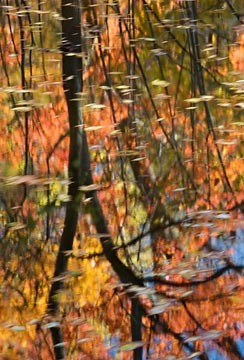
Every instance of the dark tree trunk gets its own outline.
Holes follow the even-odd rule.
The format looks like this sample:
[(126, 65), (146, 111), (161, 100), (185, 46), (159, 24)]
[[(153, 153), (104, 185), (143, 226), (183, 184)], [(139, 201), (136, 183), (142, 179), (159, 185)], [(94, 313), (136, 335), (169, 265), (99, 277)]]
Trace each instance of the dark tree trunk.
[[(133, 297), (132, 302), (131, 321), (131, 325), (132, 341), (142, 341), (142, 335), (141, 333), (142, 329), (142, 315), (143, 315), (142, 311), (142, 307), (138, 299)], [(133, 350), (133, 359), (136, 360), (142, 360), (143, 358), (143, 347), (139, 347)]]
[[(59, 319), (59, 310), (58, 293), (63, 289), (63, 278), (59, 276), (63, 274), (67, 271), (68, 259), (67, 252), (72, 250), (75, 233), (78, 219), (80, 200), (79, 189), (81, 185), (92, 185), (93, 181), (91, 172), (89, 152), (86, 134), (83, 128), (83, 122), (81, 108), (81, 102), (76, 95), (82, 92), (82, 72), (81, 49), (82, 38), (81, 37), (81, 16), (80, 12), (81, 4), (80, 0), (62, 0), (62, 27), (63, 75), (63, 86), (65, 93), (68, 109), (70, 133), (69, 164), (69, 176), (71, 181), (68, 192), (70, 196), (70, 200), (67, 205), (63, 231), (62, 235), (54, 273), (54, 281), (52, 284), (49, 295), (47, 312), (53, 319)], [(110, 235), (106, 237), (102, 237), (101, 240), (104, 253), (122, 283), (143, 286), (143, 282), (119, 259)], [(93, 199), (90, 203), (90, 208), (92, 219), (98, 233), (108, 234), (109, 232), (105, 218), (95, 190), (87, 194)], [(55, 354), (56, 359), (65, 359), (66, 356), (61, 326), (51, 328), (51, 331)], [(132, 323), (132, 340), (137, 340), (141, 338), (139, 327), (141, 326), (142, 309), (138, 301), (132, 300), (136, 306), (136, 315)], [(141, 359), (141, 349), (135, 352), (136, 359)]]
[[(72, 250), (75, 233), (77, 225), (79, 209), (79, 187), (82, 183), (85, 175), (82, 171), (81, 161), (82, 153), (83, 134), (84, 130), (81, 126), (83, 122), (81, 108), (81, 102), (78, 100), (74, 101), (82, 90), (82, 74), (81, 47), (81, 27), (80, 0), (62, 0), (62, 40), (63, 62), (63, 86), (67, 102), (70, 133), (69, 164), (68, 163), (70, 183), (68, 191), (70, 199), (67, 205), (63, 231), (62, 235), (54, 273), (54, 279), (67, 271), (68, 257), (66, 252)], [(47, 313), (54, 318), (58, 318), (59, 312), (58, 299), (57, 294), (63, 289), (63, 280), (59, 279), (52, 283), (49, 295)], [(63, 359), (66, 357), (62, 334), (60, 327), (53, 327), (51, 331), (55, 354), (56, 359)]]

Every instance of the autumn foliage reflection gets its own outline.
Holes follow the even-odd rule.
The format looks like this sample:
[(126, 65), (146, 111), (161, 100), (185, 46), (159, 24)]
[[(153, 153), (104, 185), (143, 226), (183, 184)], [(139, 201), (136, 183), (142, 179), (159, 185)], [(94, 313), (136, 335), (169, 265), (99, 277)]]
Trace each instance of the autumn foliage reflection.
[[(3, 1), (0, 7), (1, 29), (0, 33), (1, 165), (0, 211), (1, 263), (0, 357), (4, 359), (55, 359), (50, 332), (54, 328), (61, 328), (63, 340), (59, 346), (65, 348), (68, 359), (158, 359), (169, 358), (240, 359), (244, 356), (243, 346), (244, 324), (242, 303), (244, 254), (242, 242), (244, 238), (243, 136), (243, 18), (239, 2), (226, 1), (224, 6), (215, 1), (122, 1), (112, 2), (76, 1), (81, 11), (81, 53), (65, 42), (61, 30), (61, 1)], [(94, 184), (83, 184), (79, 188), (79, 213), (73, 248), (64, 255), (69, 259), (67, 271), (54, 278), (53, 274), (65, 220), (65, 211), (72, 197), (66, 194), (71, 183), (68, 171), (70, 129), (68, 109), (62, 85), (72, 80), (63, 74), (62, 62), (65, 57), (82, 59), (83, 88), (71, 101), (80, 103), (82, 122), (76, 126), (81, 133), (86, 132)], [(136, 282), (121, 283), (121, 273), (112, 270), (113, 265), (106, 253), (106, 241), (112, 241), (114, 254)], [(93, 202), (96, 193), (109, 233), (98, 234)], [(49, 292), (54, 282), (61, 281), (64, 286), (54, 296), (59, 309), (55, 316), (47, 311)]]

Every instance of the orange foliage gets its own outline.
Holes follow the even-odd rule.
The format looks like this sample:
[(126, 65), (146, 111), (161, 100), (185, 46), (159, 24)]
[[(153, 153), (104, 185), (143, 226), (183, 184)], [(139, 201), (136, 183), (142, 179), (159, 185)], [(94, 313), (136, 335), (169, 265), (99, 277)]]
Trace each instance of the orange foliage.
[(230, 52), (230, 59), (232, 63), (235, 70), (237, 71), (244, 72), (244, 34), (242, 31), (241, 26), (240, 28), (240, 32), (238, 31), (238, 27), (237, 29), (237, 33), (239, 33), (237, 36), (236, 43), (231, 47)]

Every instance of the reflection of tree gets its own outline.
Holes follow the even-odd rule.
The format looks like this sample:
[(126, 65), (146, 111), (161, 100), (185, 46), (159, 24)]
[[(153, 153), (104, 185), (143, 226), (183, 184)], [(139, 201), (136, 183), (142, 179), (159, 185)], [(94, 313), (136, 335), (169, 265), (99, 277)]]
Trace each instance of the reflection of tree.
[[(57, 13), (55, 0), (46, 4), (22, 1), (15, 1), (16, 9), (7, 4), (0, 12), (4, 20), (2, 27), (0, 54), (4, 77), (3, 97), (16, 111), (11, 117), (4, 106), (1, 133), (8, 138), (14, 152), (11, 160), (23, 177), (4, 179), (1, 200), (4, 216), (1, 220), (4, 228), (2, 245), (4, 284), (8, 283), (7, 289), (19, 295), (19, 307), (37, 306), (39, 298), (46, 296), (48, 280), (55, 256), (50, 250), (57, 250), (50, 233), (56, 218), (62, 222), (64, 207), (66, 212), (47, 308), (48, 318), (36, 325), (43, 344), (39, 346), (51, 355), (47, 328), (51, 330), (55, 355), (59, 359), (81, 352), (90, 356), (92, 348), (85, 344), (86, 332), (70, 324), (72, 316), (81, 317), (102, 318), (113, 336), (120, 328), (122, 341), (127, 341), (130, 333), (132, 340), (139, 343), (122, 345), (128, 350), (134, 350), (134, 359), (142, 359), (143, 351), (163, 357), (171, 354), (180, 356), (197, 354), (198, 358), (208, 359), (208, 347), (238, 360), (242, 355), (235, 342), (236, 332), (225, 323), (236, 324), (238, 316), (234, 313), (242, 292), (242, 263), (236, 263), (228, 252), (213, 254), (200, 251), (212, 249), (206, 241), (222, 228), (228, 233), (233, 230), (227, 209), (239, 210), (243, 204), (243, 177), (239, 171), (243, 153), (239, 141), (242, 86), (237, 73), (231, 72), (229, 58), (230, 30), (234, 22), (238, 33), (242, 18), (237, 8), (229, 0), (224, 10), (215, 2), (150, 2), (120, 1), (112, 3), (62, 0), (62, 19)], [(83, 267), (89, 260), (100, 271), (99, 263), (105, 256), (120, 281), (112, 296), (108, 289), (101, 291), (101, 305), (79, 305), (77, 298), (85, 277), (68, 270)], [(53, 190), (59, 181), (49, 177), (65, 172), (68, 135), (70, 140), (68, 198), (64, 196), (66, 183)], [(62, 55), (63, 86), (66, 102), (59, 84), (60, 72), (52, 63), (58, 64)], [(62, 22), (62, 41), (58, 49), (56, 34), (59, 30), (57, 20)], [(51, 18), (48, 35), (41, 22)], [(231, 48), (230, 59), (234, 65), (237, 52)], [(29, 175), (33, 173), (48, 175), (48, 180)], [(3, 189), (7, 185), (16, 184), (17, 191)], [(8, 63), (12, 51), (18, 55), (12, 63)], [(63, 301), (67, 291), (72, 293), (71, 300)], [(15, 143), (6, 131), (6, 125), (15, 137)], [(39, 239), (45, 226), (45, 242)], [(66, 104), (68, 109), (69, 130), (66, 121)], [(31, 190), (40, 187), (41, 196)], [(77, 341), (79, 330), (83, 339)], [(93, 239), (98, 236), (101, 246)], [(224, 22), (223, 32), (218, 25)], [(124, 324), (120, 326), (121, 318), (126, 319)], [(102, 314), (95, 313), (100, 306)], [(41, 96), (44, 103), (36, 101)], [(8, 40), (12, 50), (8, 50)]]
[[(81, 49), (80, 6), (80, 1), (72, 3), (65, 1), (62, 4), (62, 15), (64, 19), (62, 22), (62, 28), (63, 38), (62, 42), (63, 60), (63, 75), (64, 87), (68, 108), (70, 131), (69, 172), (71, 182), (69, 186), (69, 193), (71, 200), (67, 205), (64, 226), (54, 273), (54, 280), (50, 292), (48, 304), (48, 313), (53, 316), (58, 316), (58, 305), (57, 296), (63, 286), (63, 279), (60, 279), (60, 275), (64, 274), (67, 270), (68, 252), (72, 250), (74, 237), (78, 219), (79, 191), (79, 187), (83, 185), (88, 187), (93, 185), (90, 167), (89, 151), (85, 131), (82, 127), (83, 123), (80, 107), (80, 102), (76, 98), (77, 94), (82, 92), (81, 71), (82, 67), (80, 59)], [(117, 255), (109, 235), (101, 239), (105, 255), (120, 278), (122, 283), (128, 284), (143, 285), (142, 281), (121, 262)], [(91, 191), (91, 213), (97, 232), (103, 234), (108, 234), (108, 230), (104, 216), (95, 191)], [(55, 326), (51, 328), (56, 358), (61, 359), (65, 358), (64, 346), (61, 346), (63, 340), (60, 327)], [(141, 315), (137, 313), (140, 307), (136, 298), (133, 302), (133, 313), (132, 324), (136, 323), (134, 316), (140, 321)], [(132, 332), (137, 340), (141, 339), (140, 331), (137, 326), (132, 326)]]

